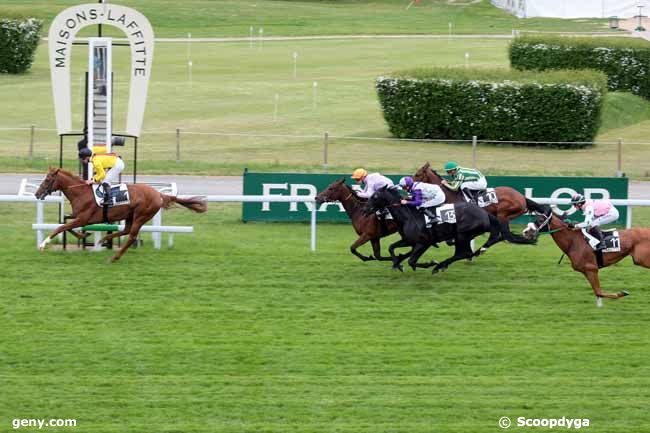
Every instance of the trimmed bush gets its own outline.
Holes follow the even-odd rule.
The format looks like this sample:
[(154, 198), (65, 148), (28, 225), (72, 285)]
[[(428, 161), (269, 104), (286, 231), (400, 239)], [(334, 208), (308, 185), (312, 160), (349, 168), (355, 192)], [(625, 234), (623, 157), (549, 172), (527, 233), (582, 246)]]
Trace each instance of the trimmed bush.
[(594, 69), (604, 72), (607, 76), (609, 89), (616, 91), (627, 91), (650, 100), (650, 43), (641, 39), (615, 38), (585, 38), (542, 36), (525, 36), (514, 40), (510, 47), (509, 53), (512, 67), (521, 70), (578, 69)]
[[(391, 77), (379, 77), (375, 82), (384, 117), (392, 134), (401, 138), (471, 139), (474, 134), (480, 139), (506, 141), (592, 142), (599, 128), (603, 97), (606, 91), (606, 77), (602, 73), (594, 71), (557, 71), (536, 73), (505, 70), (459, 69), (434, 69), (407, 71)], [(570, 143), (563, 147), (579, 147), (583, 145)]]
[(33, 19), (22, 20), (4, 19), (0, 19), (0, 73), (8, 73), (17, 74), (27, 72), (32, 64), (35, 51), (38, 45), (40, 38), (40, 33), (43, 23), (41, 20)]

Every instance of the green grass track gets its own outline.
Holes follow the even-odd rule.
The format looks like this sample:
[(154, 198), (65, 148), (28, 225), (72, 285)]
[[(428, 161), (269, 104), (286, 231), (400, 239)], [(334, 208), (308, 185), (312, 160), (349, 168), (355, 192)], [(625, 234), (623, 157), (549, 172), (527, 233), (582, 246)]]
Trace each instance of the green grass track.
[[(347, 251), (355, 236), (347, 224), (318, 225), (318, 252), (309, 252), (309, 225), (240, 223), (240, 205), (211, 205), (208, 214), (194, 216), (182, 208), (166, 213), (165, 224), (194, 224), (195, 234), (176, 236), (173, 250), (154, 250), (147, 234), (142, 248), (129, 251), (119, 263), (108, 265), (109, 252), (38, 252), (29, 223), (34, 217), (33, 205), (0, 206), (3, 271), (0, 276), (0, 384), (0, 430), (8, 432), (13, 418), (74, 418), (83, 432), (391, 432), (497, 432), (500, 416), (540, 418), (590, 418), (589, 432), (648, 432), (650, 398), (650, 354), (648, 270), (634, 267), (629, 259), (601, 273), (604, 287), (610, 290), (628, 289), (633, 296), (597, 307), (586, 280), (565, 262), (558, 267), (559, 249), (546, 237), (536, 247), (499, 244), (474, 263), (457, 263), (446, 273), (433, 277), (426, 271), (395, 273), (384, 263), (361, 263)], [(650, 214), (635, 210), (635, 223), (648, 225)], [(425, 255), (443, 259), (450, 251), (443, 247)]]

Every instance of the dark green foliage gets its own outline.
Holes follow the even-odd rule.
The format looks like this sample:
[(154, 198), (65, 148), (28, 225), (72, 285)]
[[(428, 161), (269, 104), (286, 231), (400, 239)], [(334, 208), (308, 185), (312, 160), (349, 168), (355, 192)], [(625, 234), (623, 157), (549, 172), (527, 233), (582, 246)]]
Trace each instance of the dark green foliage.
[(650, 99), (650, 43), (644, 40), (621, 38), (583, 38), (565, 37), (527, 36), (515, 39), (510, 48), (510, 60), (513, 67), (522, 70), (575, 69), (594, 69), (604, 72), (608, 79), (609, 90), (626, 91)]
[[(506, 141), (519, 141), (586, 142), (593, 141), (599, 128), (603, 96), (606, 91), (606, 79), (602, 73), (591, 71), (559, 71), (535, 73), (506, 70), (429, 69), (402, 72), (392, 77), (379, 77), (376, 85), (384, 116), (393, 135), (402, 138), (470, 139), (475, 135), (480, 139)], [(583, 145), (571, 142), (563, 147), (579, 147)]]
[(43, 23), (41, 20), (32, 19), (22, 20), (0, 19), (0, 73), (9, 73), (16, 74), (23, 73), (29, 70), (33, 61), (35, 51), (38, 45), (40, 38), (40, 33)]

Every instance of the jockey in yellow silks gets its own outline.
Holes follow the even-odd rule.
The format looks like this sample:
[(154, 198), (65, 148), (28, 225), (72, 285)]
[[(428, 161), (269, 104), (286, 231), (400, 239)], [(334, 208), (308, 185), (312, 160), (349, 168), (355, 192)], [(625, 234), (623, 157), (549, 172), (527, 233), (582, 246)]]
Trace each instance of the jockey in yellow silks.
[(87, 180), (86, 183), (90, 184), (95, 183), (102, 184), (104, 191), (105, 203), (110, 196), (110, 182), (119, 182), (119, 177), (125, 166), (123, 161), (117, 154), (111, 153), (94, 153), (88, 148), (84, 148), (79, 151), (79, 157), (83, 164), (91, 163), (93, 167), (95, 174), (92, 179)]

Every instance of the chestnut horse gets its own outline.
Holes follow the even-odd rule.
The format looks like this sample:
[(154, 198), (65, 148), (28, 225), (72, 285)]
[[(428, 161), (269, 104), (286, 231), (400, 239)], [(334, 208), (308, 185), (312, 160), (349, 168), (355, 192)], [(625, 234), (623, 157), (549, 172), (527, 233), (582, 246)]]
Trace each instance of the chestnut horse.
[[(496, 187), (495, 190), (498, 200), (498, 204), (493, 204), (483, 208), (489, 213), (496, 216), (501, 222), (507, 224), (512, 220), (526, 213), (533, 212), (545, 212), (547, 208), (529, 199), (511, 187)], [(435, 170), (431, 169), (429, 161), (418, 170), (414, 176), (414, 180), (434, 184), (441, 186), (447, 197), (446, 203), (453, 203), (461, 201), (465, 201), (463, 193), (459, 190), (454, 192), (441, 184), (442, 178)]]
[[(360, 199), (356, 196), (350, 187), (345, 184), (345, 178), (341, 178), (331, 184), (315, 198), (316, 203), (319, 205), (325, 202), (332, 202), (339, 201), (343, 206), (352, 223), (354, 229), (359, 236), (357, 240), (350, 246), (351, 253), (358, 257), (363, 261), (378, 260), (383, 261), (390, 261), (391, 257), (382, 257), (381, 253), (380, 238), (387, 236), (397, 231), (397, 224), (392, 220), (385, 220), (385, 229), (382, 229), (381, 224), (375, 214), (364, 216), (362, 212), (368, 201)], [(364, 244), (370, 240), (372, 247), (374, 256), (365, 256), (358, 252), (357, 248)]]
[[(108, 221), (126, 220), (124, 230), (106, 235), (102, 241), (129, 234), (128, 240), (110, 260), (114, 262), (119, 259), (136, 240), (142, 225), (148, 221), (162, 208), (166, 209), (177, 203), (195, 212), (202, 213), (208, 209), (204, 199), (195, 197), (185, 199), (163, 194), (144, 184), (129, 184), (128, 188), (130, 203), (109, 208), (108, 213)], [(61, 168), (50, 168), (48, 174), (39, 187), (35, 194), (38, 199), (43, 199), (48, 195), (55, 191), (61, 190), (71, 204), (73, 220), (56, 228), (39, 246), (40, 251), (44, 249), (51, 239), (60, 233), (90, 224), (103, 222), (103, 208), (96, 205), (93, 193), (92, 187), (86, 184), (84, 180)], [(81, 237), (73, 232), (74, 236)]]
[[(598, 275), (599, 267), (595, 253), (579, 229), (572, 229), (549, 209), (543, 213), (538, 213), (535, 222), (530, 222), (524, 232), (525, 237), (532, 237), (541, 232), (549, 232), (560, 249), (570, 258), (573, 269), (582, 273), (590, 283), (597, 300), (599, 306), (602, 304), (602, 297), (616, 299), (629, 295), (625, 290), (615, 294), (605, 292), (601, 289)], [(630, 254), (635, 265), (650, 268), (650, 228), (633, 228), (624, 230), (618, 230), (620, 241), (620, 252), (603, 252), (603, 267), (609, 266), (618, 262)]]

